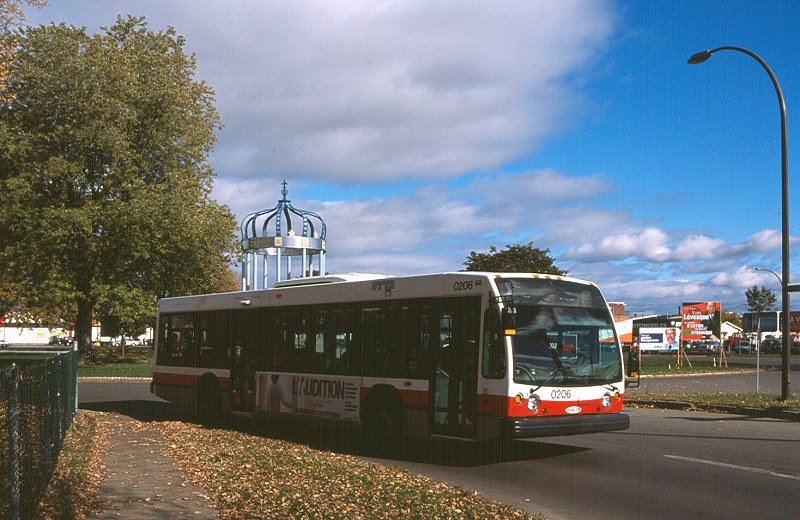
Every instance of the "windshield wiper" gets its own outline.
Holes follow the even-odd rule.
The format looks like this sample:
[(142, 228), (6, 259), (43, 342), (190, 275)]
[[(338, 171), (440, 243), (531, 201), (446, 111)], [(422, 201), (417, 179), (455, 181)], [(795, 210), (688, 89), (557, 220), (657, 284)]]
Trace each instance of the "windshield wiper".
[(550, 350), (551, 357), (553, 360), (555, 364), (558, 369), (563, 370), (564, 368), (563, 364), (559, 357), (557, 352), (554, 348)]
[(531, 391), (535, 392), (544, 386), (545, 384), (553, 379), (558, 375), (562, 375), (567, 373), (572, 367), (564, 367), (559, 360), (558, 365), (545, 379), (541, 381), (542, 382)]

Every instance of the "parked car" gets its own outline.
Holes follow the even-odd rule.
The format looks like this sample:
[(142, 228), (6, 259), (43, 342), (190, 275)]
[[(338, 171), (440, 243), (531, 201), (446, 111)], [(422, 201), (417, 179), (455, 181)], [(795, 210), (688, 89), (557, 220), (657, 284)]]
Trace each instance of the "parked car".
[(700, 346), (701, 342), (697, 341), (688, 341), (684, 343), (683, 347), (686, 353), (699, 353), (700, 351)]
[(123, 337), (121, 341), (121, 344), (126, 347), (139, 346), (140, 342), (136, 339), (131, 337)]
[(703, 341), (698, 344), (697, 351), (699, 353), (715, 353), (719, 351), (720, 345), (720, 341)]
[(762, 340), (761, 345), (761, 353), (782, 353), (782, 344), (780, 340), (772, 338)]
[(736, 352), (740, 354), (745, 353), (752, 353), (752, 345), (748, 339), (740, 339), (735, 348)]

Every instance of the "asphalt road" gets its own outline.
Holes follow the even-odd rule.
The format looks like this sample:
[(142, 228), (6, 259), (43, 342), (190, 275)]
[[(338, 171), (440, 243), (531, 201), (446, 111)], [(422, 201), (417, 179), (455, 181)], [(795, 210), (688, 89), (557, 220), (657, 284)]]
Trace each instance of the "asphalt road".
[[(505, 457), (478, 464), (434, 464), (418, 457), (413, 460), (368, 459), (383, 464), (396, 466), (479, 493), (483, 496), (534, 513), (542, 513), (551, 520), (593, 518), (673, 519), (678, 518), (726, 519), (735, 518), (781, 519), (798, 517), (800, 489), (800, 423), (739, 416), (665, 410), (629, 409), (631, 427), (627, 431), (572, 437), (557, 437), (536, 441), (518, 441)], [(104, 383), (80, 382), (79, 387), (80, 408), (120, 412), (141, 420), (177, 419), (172, 405), (151, 395), (147, 384), (122, 382)], [(683, 385), (716, 386), (720, 388), (751, 384), (749, 380), (717, 375), (682, 378), (659, 378), (658, 384)], [(772, 373), (762, 373), (768, 381)]]
[[(658, 377), (642, 376), (639, 388), (629, 387), (626, 391), (631, 398), (642, 393), (714, 393), (719, 392), (742, 393), (755, 393), (757, 389), (761, 393), (781, 395), (781, 360), (776, 357), (765, 357), (758, 360), (762, 370), (756, 372), (756, 356), (751, 356), (729, 357), (729, 362), (750, 364), (754, 367), (752, 371), (729, 373), (686, 376), (674, 375)], [(800, 362), (795, 355), (790, 366), (790, 390), (792, 395), (800, 395)], [(643, 360), (643, 373), (646, 374), (648, 357)]]
[(78, 388), (78, 396), (79, 408), (98, 411), (117, 412), (142, 421), (153, 421), (189, 419), (179, 408), (150, 393), (149, 382), (140, 381), (134, 382), (127, 382), (123, 380), (109, 380), (101, 382), (91, 382), (79, 379)]
[(517, 442), (511, 457), (496, 463), (466, 467), (458, 467), (415, 462), (377, 460), (470, 490), (478, 491), (485, 497), (534, 513), (543, 513), (549, 520), (572, 519), (673, 519), (680, 518), (727, 519), (736, 518), (781, 519), (798, 518), (800, 488), (800, 424), (784, 421), (692, 412), (640, 409), (631, 409), (631, 429), (621, 432)]

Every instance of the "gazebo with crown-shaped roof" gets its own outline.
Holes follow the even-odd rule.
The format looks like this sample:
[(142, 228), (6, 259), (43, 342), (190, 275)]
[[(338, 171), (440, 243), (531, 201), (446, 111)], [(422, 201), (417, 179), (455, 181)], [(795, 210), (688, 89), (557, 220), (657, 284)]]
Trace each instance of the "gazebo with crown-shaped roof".
[[(288, 198), (287, 182), (283, 180), (281, 192), (283, 196), (273, 208), (252, 213), (244, 218), (241, 226), (242, 244), (244, 255), (242, 271), (242, 290), (254, 290), (268, 287), (270, 277), (274, 278), (275, 283), (292, 278), (292, 258), (301, 257), (301, 278), (314, 276), (314, 258), (317, 257), (317, 270), (320, 275), (325, 275), (326, 226), (322, 218), (316, 213), (294, 208)], [(274, 259), (274, 269), (269, 269), (270, 259)], [(293, 225), (293, 218), (295, 224), (302, 223), (298, 230)]]

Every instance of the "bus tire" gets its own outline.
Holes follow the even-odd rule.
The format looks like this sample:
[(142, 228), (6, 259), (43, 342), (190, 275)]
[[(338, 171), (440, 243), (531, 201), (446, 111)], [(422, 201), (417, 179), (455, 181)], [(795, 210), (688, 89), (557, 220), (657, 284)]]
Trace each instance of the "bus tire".
[(205, 426), (210, 427), (217, 425), (220, 419), (220, 393), (219, 384), (216, 376), (211, 373), (206, 373), (201, 377), (197, 387), (196, 400), (196, 418), (199, 423)]
[(395, 455), (399, 450), (402, 438), (403, 421), (402, 416), (402, 404), (396, 390), (391, 387), (378, 387), (371, 390), (365, 402), (363, 420), (364, 445), (368, 453), (376, 455)]

